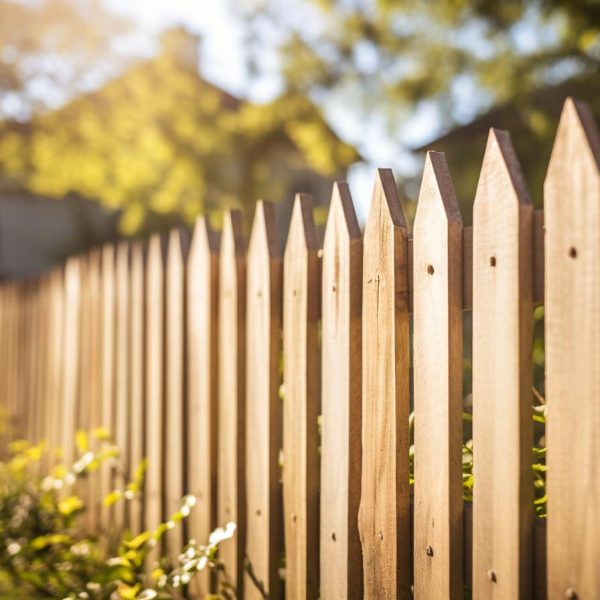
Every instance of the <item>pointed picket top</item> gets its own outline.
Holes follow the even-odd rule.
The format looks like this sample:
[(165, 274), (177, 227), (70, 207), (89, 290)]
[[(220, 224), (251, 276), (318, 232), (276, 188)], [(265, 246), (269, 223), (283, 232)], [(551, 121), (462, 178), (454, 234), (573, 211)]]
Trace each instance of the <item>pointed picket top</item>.
[(221, 236), (221, 257), (226, 257), (233, 253), (236, 258), (243, 258), (245, 250), (245, 245), (243, 233), (242, 217), (241, 212), (237, 209), (231, 209), (225, 212), (223, 219), (223, 226)]
[(148, 244), (148, 267), (152, 270), (158, 265), (162, 264), (163, 254), (163, 243), (160, 233), (155, 233), (150, 236)]
[(256, 206), (255, 212), (248, 249), (249, 258), (256, 255), (261, 256), (263, 255), (272, 258), (280, 257), (281, 253), (277, 236), (277, 231), (275, 207), (272, 203), (258, 200)]
[(318, 237), (313, 215), (313, 201), (311, 195), (299, 193), (295, 197), (285, 251), (285, 255), (296, 252), (301, 249), (309, 251), (317, 251), (319, 247)]
[(531, 204), (531, 198), (516, 154), (509, 133), (500, 129), (490, 128), (482, 166), (474, 202), (474, 210), (477, 210), (477, 206), (492, 199), (495, 205), (499, 203), (507, 204), (508, 203)]
[(372, 201), (365, 229), (365, 238), (373, 229), (376, 236), (384, 214), (388, 216), (384, 220), (389, 220), (394, 226), (407, 229), (407, 223), (401, 203), (392, 170), (387, 168), (379, 168), (377, 172), (376, 178), (372, 195)]
[(190, 244), (188, 265), (192, 265), (196, 261), (198, 256), (204, 253), (214, 253), (218, 252), (219, 238), (218, 234), (213, 230), (207, 216), (202, 215), (195, 221)]
[(350, 192), (347, 182), (336, 182), (333, 187), (332, 196), (324, 236), (324, 248), (327, 247), (331, 239), (341, 234), (351, 239), (362, 238), (361, 233)]
[(177, 263), (182, 263), (183, 259), (183, 247), (184, 241), (181, 230), (177, 228), (170, 230), (168, 241), (168, 264), (173, 266)]
[(427, 153), (419, 195), (414, 225), (414, 231), (418, 230), (422, 226), (427, 227), (427, 221), (434, 218), (433, 214), (442, 216), (446, 221), (458, 223), (462, 223), (460, 209), (444, 153), (431, 151)]
[[(580, 163), (589, 171), (590, 175), (598, 177), (600, 166), (600, 134), (591, 111), (587, 104), (567, 97), (562, 111), (550, 159), (545, 182), (545, 186), (556, 184), (562, 186), (573, 172), (574, 163)], [(576, 202), (580, 199), (575, 196), (568, 201)], [(562, 197), (562, 201), (568, 200)]]

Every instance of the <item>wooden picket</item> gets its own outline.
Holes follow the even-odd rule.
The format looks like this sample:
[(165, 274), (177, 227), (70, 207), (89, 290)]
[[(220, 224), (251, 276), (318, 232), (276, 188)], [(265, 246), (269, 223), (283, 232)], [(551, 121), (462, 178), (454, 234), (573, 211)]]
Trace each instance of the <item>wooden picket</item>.
[(414, 323), (414, 512), (414, 595), (416, 599), (442, 598), (457, 599), (463, 597), (462, 580), (462, 408), (462, 221), (453, 186), (443, 153), (428, 153), (426, 160), (414, 228), (413, 257)]
[[(179, 510), (185, 486), (184, 479), (184, 457), (185, 431), (183, 427), (184, 419), (184, 391), (185, 381), (184, 358), (185, 342), (184, 338), (185, 292), (183, 239), (180, 231), (176, 229), (171, 231), (168, 242), (165, 279), (166, 285), (165, 298), (166, 308), (165, 359), (166, 389), (165, 398), (164, 477), (166, 518), (170, 519)], [(165, 535), (170, 557), (175, 561), (183, 546), (184, 533), (180, 521)]]
[(164, 446), (163, 430), (164, 414), (164, 340), (164, 267), (162, 241), (159, 235), (155, 234), (150, 238), (146, 266), (146, 396), (145, 417), (146, 455), (148, 462), (144, 486), (145, 528), (152, 531), (163, 521), (163, 507), (162, 496), (163, 492)]
[[(141, 242), (132, 245), (131, 252), (131, 262), (130, 303), (129, 308), (130, 320), (130, 373), (129, 384), (130, 396), (128, 400), (130, 405), (129, 416), (129, 481), (133, 478), (137, 470), (141, 468), (145, 453), (145, 428), (139, 425), (145, 423), (145, 409), (144, 405), (145, 391), (144, 383), (145, 379), (145, 328), (144, 324), (145, 310), (145, 279), (144, 248)], [(137, 497), (129, 502), (128, 507), (127, 523), (135, 535), (144, 530), (141, 498)]]
[(600, 480), (598, 462), (600, 455), (600, 263), (598, 259), (598, 239), (600, 228), (600, 137), (588, 107), (568, 99), (562, 114), (544, 186), (546, 218), (546, 330), (548, 423), (547, 427), (548, 561), (548, 597), (552, 600), (560, 598), (594, 598), (600, 589), (600, 572), (598, 568), (600, 553), (600, 517), (596, 508), (600, 503)]
[(489, 136), (474, 204), (473, 273), (473, 458), (474, 465), (473, 543), (477, 550), (473, 557), (473, 590), (475, 595), (522, 598), (531, 597), (531, 573), (533, 509), (533, 476), (531, 468), (533, 439), (532, 418), (532, 335), (533, 313), (532, 292), (533, 208), (508, 133), (492, 130)]
[(277, 235), (274, 205), (258, 201), (248, 249), (247, 284), (246, 415), (245, 431), (247, 448), (253, 450), (246, 453), (246, 506), (247, 510), (246, 555), (248, 563), (244, 588), (246, 598), (280, 597), (281, 583), (279, 575), (279, 558), (283, 551), (280, 471), (279, 454), (282, 443), (282, 408), (279, 396), (282, 313), (282, 260)]
[(221, 578), (221, 583), (228, 583), (241, 592), (244, 578), (245, 524), (245, 395), (246, 277), (245, 252), (245, 242), (243, 238), (241, 212), (232, 209), (225, 216), (221, 241), (219, 269), (219, 287), (218, 408), (218, 465), (217, 518), (220, 523), (236, 522), (238, 526), (237, 535), (222, 545), (221, 556), (228, 568)]
[(362, 598), (362, 571), (360, 542), (357, 522), (361, 480), (361, 338), (362, 238), (347, 184), (338, 183), (334, 186), (323, 246), (322, 277), (322, 372), (327, 374), (322, 380), (322, 397), (320, 541), (320, 597), (324, 598)]
[(317, 235), (312, 214), (312, 198), (299, 194), (295, 199), (284, 257), (283, 320), (284, 339), (283, 344), (284, 379), (283, 420), (283, 487), (286, 572), (286, 595), (292, 598), (312, 598), (318, 596), (319, 538), (318, 511), (319, 464), (318, 443), (319, 387), (318, 323), (320, 313), (320, 285)]
[[(121, 491), (127, 484), (129, 467), (128, 441), (129, 437), (129, 414), (130, 340), (129, 328), (130, 318), (130, 278), (129, 255), (130, 251), (128, 242), (121, 242), (117, 245), (115, 259), (115, 354), (114, 428), (114, 436), (115, 442), (119, 449), (122, 468), (115, 472), (112, 487)], [(124, 527), (126, 522), (126, 506), (124, 502), (115, 503), (113, 512), (114, 524), (119, 529)]]
[[(237, 597), (458, 599), (469, 588), (474, 598), (596, 598), (600, 589), (600, 526), (596, 508), (600, 501), (600, 266), (596, 258), (600, 234), (600, 138), (588, 107), (568, 99), (563, 110), (545, 184), (545, 209), (534, 211), (508, 133), (491, 130), (475, 199), (473, 227), (464, 227), (443, 154), (427, 154), (412, 241), (391, 171), (379, 170), (363, 237), (346, 183), (335, 184), (321, 251), (309, 196), (297, 195), (282, 258), (273, 204), (258, 202), (247, 249), (239, 212), (225, 214), (221, 239), (201, 217), (194, 227), (189, 253), (182, 229), (145, 241), (111, 243), (74, 257), (38, 278), (0, 283), (0, 375), (2, 458), (8, 457), (8, 443), (21, 437), (46, 442), (51, 451), (39, 469), (72, 462), (87, 443), (77, 430), (96, 431), (89, 443), (105, 427), (122, 451), (123, 470), (111, 461), (74, 488), (90, 506), (82, 521), (84, 532), (153, 529), (177, 512), (183, 495), (191, 492), (199, 501), (187, 520), (170, 528), (147, 562), (149, 570), (161, 551), (176, 560), (188, 538), (205, 544), (215, 526), (236, 522), (236, 536), (219, 546), (220, 576), (204, 570), (188, 588), (190, 598), (234, 590)], [(532, 329), (534, 305), (545, 305), (547, 444), (547, 477), (547, 519), (533, 519)], [(463, 311), (472, 311), (474, 502), (462, 500), (463, 404)], [(123, 489), (146, 457), (148, 463), (142, 497), (107, 508), (101, 499), (115, 488)], [(409, 483), (411, 454), (414, 465), (414, 490)], [(409, 419), (413, 383), (414, 421)]]
[[(217, 453), (217, 418), (218, 402), (217, 389), (218, 261), (218, 239), (205, 218), (200, 218), (195, 226), (189, 253), (187, 272), (188, 287), (187, 310), (188, 404), (187, 410), (188, 460), (188, 491), (197, 498), (198, 506), (191, 513), (188, 525), (192, 537), (200, 542), (206, 541), (211, 531), (217, 526), (216, 501)], [(202, 597), (212, 591), (210, 572), (204, 570), (192, 582), (193, 591)]]
[(364, 594), (370, 598), (410, 598), (409, 435), (409, 369), (408, 230), (391, 170), (380, 169), (375, 184), (371, 206), (364, 235), (362, 335), (362, 469), (361, 496), (358, 522), (363, 552)]

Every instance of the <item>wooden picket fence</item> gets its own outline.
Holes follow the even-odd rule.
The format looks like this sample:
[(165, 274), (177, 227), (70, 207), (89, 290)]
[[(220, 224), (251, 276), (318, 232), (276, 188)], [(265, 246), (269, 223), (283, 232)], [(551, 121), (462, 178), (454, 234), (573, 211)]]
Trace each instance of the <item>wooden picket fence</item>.
[[(143, 504), (131, 503), (124, 509), (90, 511), (89, 524), (152, 527), (176, 510), (184, 493), (193, 493), (199, 502), (186, 523), (167, 533), (167, 550), (174, 554), (188, 536), (203, 541), (217, 524), (237, 522), (236, 537), (222, 545), (221, 556), (241, 598), (268, 597), (309, 598), (463, 598), (463, 586), (472, 587), (473, 598), (600, 599), (600, 141), (587, 107), (568, 99), (562, 114), (544, 188), (544, 212), (534, 210), (507, 132), (490, 131), (474, 205), (473, 228), (464, 227), (443, 153), (428, 153), (411, 240), (391, 171), (379, 170), (364, 236), (359, 228), (347, 185), (335, 185), (322, 249), (312, 217), (310, 197), (296, 197), (285, 252), (280, 253), (273, 206), (259, 201), (247, 248), (238, 212), (226, 212), (220, 237), (200, 218), (188, 245), (183, 232), (94, 250), (34, 281), (3, 283), (0, 289), (0, 393), (9, 416), (8, 437), (22, 436), (64, 448), (66, 461), (75, 458), (74, 431), (105, 426), (113, 432), (129, 474), (145, 455), (149, 460)], [(545, 304), (548, 519), (534, 519), (532, 463), (532, 329), (534, 305)], [(472, 309), (474, 501), (462, 502), (463, 312)], [(409, 484), (409, 412), (414, 405), (414, 491)], [(110, 467), (99, 474), (98, 492), (105, 494), (120, 482)], [(216, 583), (204, 574), (194, 588), (205, 594)]]

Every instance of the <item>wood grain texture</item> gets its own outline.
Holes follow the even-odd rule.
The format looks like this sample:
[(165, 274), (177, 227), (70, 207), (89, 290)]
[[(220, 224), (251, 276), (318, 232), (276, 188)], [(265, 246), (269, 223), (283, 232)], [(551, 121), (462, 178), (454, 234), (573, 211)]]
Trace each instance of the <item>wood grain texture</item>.
[(533, 209), (509, 135), (505, 132), (490, 130), (474, 204), (473, 259), (473, 436), (474, 456), (473, 549), (473, 592), (475, 597), (511, 599), (531, 597), (533, 480), (531, 466), (531, 451), (533, 440), (531, 411), (532, 399), (532, 325)]
[[(252, 573), (264, 593), (276, 599), (282, 594), (279, 566), (283, 545), (281, 470), (279, 466), (279, 455), (282, 444), (282, 404), (278, 394), (280, 381), (279, 366), (281, 347), (282, 309), (282, 259), (278, 240), (275, 210), (272, 204), (261, 201), (257, 203), (248, 252), (247, 281), (246, 425), (247, 532), (246, 556)], [(259, 599), (265, 596), (246, 573), (245, 597)]]
[(348, 598), (362, 598), (362, 565), (360, 539), (358, 531), (358, 511), (360, 500), (361, 470), (361, 384), (362, 238), (347, 183), (336, 183), (333, 190), (323, 245), (322, 275), (322, 406), (321, 455), (320, 574), (320, 597), (326, 600)]
[[(131, 248), (130, 287), (130, 342), (130, 373), (129, 382), (130, 404), (129, 435), (128, 445), (129, 451), (129, 479), (131, 480), (136, 470), (141, 464), (145, 455), (145, 412), (144, 408), (145, 390), (145, 328), (144, 324), (145, 312), (145, 278), (144, 247), (141, 242), (135, 242)], [(135, 536), (144, 529), (142, 498), (138, 497), (128, 503), (127, 524)]]
[(293, 599), (317, 598), (319, 585), (319, 519), (319, 459), (318, 452), (319, 378), (318, 323), (320, 312), (320, 275), (317, 234), (312, 215), (312, 199), (305, 195), (297, 195), (294, 204), (284, 257), (283, 323), (284, 327), (283, 358), (284, 364), (283, 441), (284, 459), (283, 478), (286, 573), (286, 597)]
[[(121, 461), (123, 468), (115, 472), (113, 485), (115, 489), (124, 490), (129, 480), (128, 476), (130, 463), (129, 450), (129, 439), (130, 397), (129, 380), (131, 371), (130, 358), (130, 276), (129, 257), (130, 251), (128, 242), (122, 241), (117, 245), (115, 255), (115, 388), (114, 411), (114, 436), (116, 445), (119, 449)], [(114, 526), (120, 529), (125, 525), (126, 509), (125, 500), (115, 503), (113, 512)]]
[[(146, 400), (145, 410), (146, 456), (148, 463), (145, 478), (144, 504), (145, 528), (153, 531), (164, 519), (163, 499), (164, 441), (163, 423), (164, 418), (165, 378), (164, 374), (165, 364), (164, 348), (165, 338), (165, 289), (163, 247), (160, 235), (156, 234), (150, 238), (146, 266)], [(149, 565), (156, 556), (155, 552), (149, 559)]]
[[(166, 266), (166, 345), (165, 349), (166, 367), (165, 426), (165, 467), (164, 476), (166, 517), (170, 519), (179, 510), (184, 492), (184, 452), (185, 440), (184, 417), (185, 363), (184, 321), (185, 317), (185, 277), (183, 239), (181, 231), (173, 228), (169, 235)], [(175, 527), (166, 533), (165, 539), (169, 555), (174, 561), (182, 551), (184, 543), (183, 522), (176, 522)]]
[(413, 262), (414, 309), (413, 342), (414, 388), (414, 478), (414, 596), (417, 600), (458, 599), (463, 597), (462, 579), (462, 371), (462, 222), (459, 207), (444, 155), (429, 151), (426, 160), (414, 225)]
[(364, 590), (365, 597), (378, 599), (409, 598), (411, 593), (409, 499), (409, 364), (408, 248), (406, 224), (392, 172), (388, 169), (379, 169), (364, 235), (363, 281), (362, 382), (362, 477), (359, 528), (363, 552)]
[[(188, 457), (188, 491), (196, 497), (198, 504), (187, 519), (190, 537), (204, 544), (217, 524), (216, 480), (217, 476), (217, 448), (218, 372), (217, 367), (218, 345), (218, 238), (204, 216), (196, 221), (187, 264), (187, 335), (188, 391), (187, 425), (188, 439), (187, 449)], [(192, 591), (201, 598), (212, 591), (210, 571), (206, 570), (194, 577), (191, 583)]]
[(242, 232), (241, 212), (232, 210), (225, 214), (221, 243), (219, 270), (219, 359), (218, 396), (219, 400), (218, 431), (218, 521), (221, 526), (231, 521), (237, 524), (236, 536), (222, 544), (219, 549), (220, 558), (224, 561), (226, 569), (225, 575), (236, 589), (239, 598), (243, 598), (243, 565), (246, 539), (245, 534), (245, 380), (246, 286), (245, 244)]
[(551, 600), (565, 598), (568, 590), (581, 599), (598, 597), (600, 589), (600, 517), (597, 508), (600, 504), (600, 265), (598, 259), (600, 223), (600, 139), (588, 106), (570, 99), (565, 103), (551, 157), (544, 188), (546, 231), (546, 310), (545, 315), (547, 427), (548, 559), (548, 596)]

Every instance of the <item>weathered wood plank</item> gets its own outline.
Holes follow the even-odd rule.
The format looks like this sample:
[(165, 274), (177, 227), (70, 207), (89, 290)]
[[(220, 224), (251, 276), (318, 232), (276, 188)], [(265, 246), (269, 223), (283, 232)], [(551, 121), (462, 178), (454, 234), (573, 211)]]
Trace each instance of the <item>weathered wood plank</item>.
[(336, 183), (333, 190), (323, 245), (322, 277), (322, 408), (321, 455), (320, 574), (320, 595), (322, 599), (345, 598), (362, 598), (362, 569), (361, 550), (357, 519), (360, 500), (361, 470), (361, 384), (362, 238), (347, 183)]
[(317, 598), (319, 585), (319, 526), (318, 522), (319, 500), (318, 494), (319, 482), (318, 432), (319, 398), (319, 366), (318, 321), (320, 312), (319, 291), (320, 280), (317, 233), (312, 216), (312, 202), (310, 196), (298, 195), (295, 199), (284, 258), (283, 322), (284, 326), (283, 356), (284, 366), (283, 441), (284, 459), (283, 478), (286, 573), (286, 595), (292, 599)]
[(219, 272), (219, 350), (218, 361), (219, 367), (218, 390), (219, 406), (218, 429), (218, 522), (222, 525), (234, 521), (237, 525), (236, 535), (222, 544), (218, 550), (226, 568), (226, 575), (237, 591), (238, 597), (243, 597), (243, 564), (246, 540), (245, 535), (245, 401), (246, 271), (241, 215), (239, 211), (231, 210), (225, 216), (221, 242)]
[(415, 305), (413, 326), (415, 483), (414, 518), (414, 597), (419, 600), (462, 598), (462, 413), (462, 223), (460, 211), (444, 155), (429, 151), (426, 160), (414, 226), (413, 280)]
[[(196, 497), (198, 504), (190, 515), (188, 525), (191, 538), (205, 544), (210, 533), (217, 525), (217, 503), (216, 492), (217, 464), (217, 444), (218, 376), (217, 363), (218, 341), (218, 238), (211, 228), (204, 216), (196, 221), (187, 264), (187, 348), (188, 370), (188, 416), (187, 420), (188, 442), (188, 490)], [(192, 590), (201, 598), (212, 591), (210, 571), (204, 570), (192, 579)]]
[[(165, 379), (164, 373), (165, 365), (164, 345), (165, 339), (165, 291), (163, 245), (160, 235), (156, 234), (150, 238), (146, 266), (146, 400), (145, 409), (146, 455), (148, 462), (145, 480), (144, 503), (145, 528), (153, 531), (164, 518), (162, 496), (163, 489), (164, 447), (163, 427), (164, 417)], [(157, 557), (155, 552), (149, 559), (149, 563)]]
[(473, 441), (474, 450), (473, 555), (473, 593), (475, 597), (507, 598), (526, 598), (531, 597), (533, 493), (531, 451), (533, 439), (531, 410), (532, 398), (532, 331), (533, 207), (508, 133), (491, 129), (486, 149), (474, 204), (473, 259)]
[[(185, 373), (184, 337), (185, 297), (184, 241), (180, 230), (174, 228), (169, 235), (166, 269), (166, 387), (165, 424), (166, 429), (165, 440), (165, 490), (166, 516), (169, 518), (179, 510), (184, 492), (184, 456), (183, 452), (185, 443), (184, 412)], [(173, 529), (167, 532), (165, 539), (170, 557), (175, 560), (182, 551), (184, 538), (183, 523), (178, 521)]]
[(282, 592), (279, 574), (279, 562), (283, 550), (282, 495), (280, 480), (279, 454), (282, 444), (282, 406), (278, 393), (280, 380), (279, 365), (281, 345), (282, 311), (282, 259), (277, 234), (275, 210), (272, 204), (258, 201), (248, 249), (247, 282), (246, 431), (247, 527), (246, 555), (255, 583), (247, 573), (244, 588), (246, 598), (264, 598), (263, 593), (274, 598), (280, 597)]
[(600, 223), (600, 138), (590, 110), (585, 104), (568, 99), (563, 109), (544, 187), (546, 230), (546, 308), (545, 313), (547, 429), (548, 557), (548, 597), (552, 600), (566, 597), (583, 599), (597, 597), (600, 589), (600, 517), (597, 508), (600, 504), (600, 265), (598, 258)]
[(406, 224), (392, 172), (387, 169), (379, 169), (364, 235), (362, 355), (363, 359), (362, 388), (362, 477), (359, 528), (363, 552), (364, 590), (365, 597), (382, 599), (409, 598), (411, 594), (410, 559), (409, 486), (409, 364), (408, 248)]

